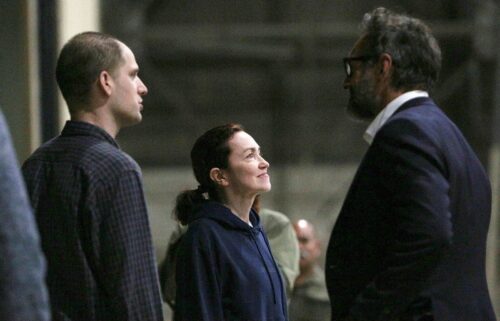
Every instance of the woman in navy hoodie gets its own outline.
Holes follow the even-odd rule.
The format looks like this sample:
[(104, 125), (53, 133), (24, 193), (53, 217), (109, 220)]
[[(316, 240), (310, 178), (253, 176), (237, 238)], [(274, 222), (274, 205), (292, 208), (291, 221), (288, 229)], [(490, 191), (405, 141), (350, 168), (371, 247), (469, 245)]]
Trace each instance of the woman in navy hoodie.
[(228, 124), (211, 129), (197, 139), (191, 151), (191, 160), (195, 177), (199, 184), (197, 189), (182, 192), (177, 198), (175, 214), (180, 223), (190, 226), (181, 241), (177, 254), (176, 279), (177, 283), (175, 321), (287, 321), (286, 300), (283, 285), (276, 263), (272, 256), (267, 238), (260, 224), (259, 217), (252, 208), (255, 199), (260, 193), (269, 191), (271, 187), (268, 171), (269, 163), (265, 161), (260, 153), (260, 147), (250, 135), (246, 133), (240, 125)]

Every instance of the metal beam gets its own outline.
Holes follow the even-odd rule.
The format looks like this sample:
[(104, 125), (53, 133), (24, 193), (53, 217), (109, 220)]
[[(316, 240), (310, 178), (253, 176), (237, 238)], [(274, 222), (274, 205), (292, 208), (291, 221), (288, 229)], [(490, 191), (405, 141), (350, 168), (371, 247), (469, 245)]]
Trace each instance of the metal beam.
[[(294, 63), (301, 62), (305, 59), (313, 63), (326, 64), (336, 63), (347, 53), (354, 39), (358, 37), (359, 31), (357, 24), (346, 22), (320, 24), (300, 23), (265, 24), (261, 23), (249, 24), (205, 25), (194, 25), (144, 26), (144, 34), (143, 43), (154, 59), (164, 62), (172, 61), (178, 63), (187, 59), (210, 60), (218, 60), (274, 62)], [(436, 36), (443, 39), (452, 37), (469, 39), (473, 34), (473, 23), (469, 20), (454, 22), (434, 21), (432, 25)], [(303, 53), (306, 49), (308, 54)]]
[[(167, 39), (190, 39), (194, 40), (202, 38), (219, 39), (284, 39), (309, 37), (320, 38), (356, 38), (359, 34), (359, 28), (357, 23), (347, 22), (330, 22), (328, 23), (282, 23), (278, 24), (256, 23), (228, 24), (188, 25), (165, 25), (157, 26), (151, 25), (145, 26), (145, 30), (144, 36), (147, 41), (163, 41)], [(460, 37), (468, 37), (473, 35), (474, 30), (473, 21), (467, 19), (450, 22), (451, 21), (433, 21), (428, 23), (431, 27), (435, 36), (439, 38), (451, 36)]]

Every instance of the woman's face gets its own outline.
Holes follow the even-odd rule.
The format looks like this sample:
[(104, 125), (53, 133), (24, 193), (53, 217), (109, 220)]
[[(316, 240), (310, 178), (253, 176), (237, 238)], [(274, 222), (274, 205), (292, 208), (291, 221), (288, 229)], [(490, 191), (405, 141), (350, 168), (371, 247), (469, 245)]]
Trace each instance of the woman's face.
[(224, 170), (226, 178), (228, 182), (227, 188), (231, 190), (232, 194), (252, 197), (262, 192), (268, 192), (271, 188), (270, 177), (268, 173), (269, 163), (264, 159), (260, 153), (260, 147), (250, 135), (245, 132), (241, 131), (235, 134), (228, 142), (230, 152), (228, 162), (228, 168)]

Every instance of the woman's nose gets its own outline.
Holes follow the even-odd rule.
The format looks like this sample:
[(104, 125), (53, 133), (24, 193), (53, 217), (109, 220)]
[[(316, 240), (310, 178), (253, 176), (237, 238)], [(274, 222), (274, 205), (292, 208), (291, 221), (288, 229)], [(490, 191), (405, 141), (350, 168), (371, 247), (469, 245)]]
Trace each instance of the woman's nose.
[(263, 168), (269, 168), (270, 166), (270, 165), (262, 156), (258, 156), (262, 159), (261, 160), (260, 166)]

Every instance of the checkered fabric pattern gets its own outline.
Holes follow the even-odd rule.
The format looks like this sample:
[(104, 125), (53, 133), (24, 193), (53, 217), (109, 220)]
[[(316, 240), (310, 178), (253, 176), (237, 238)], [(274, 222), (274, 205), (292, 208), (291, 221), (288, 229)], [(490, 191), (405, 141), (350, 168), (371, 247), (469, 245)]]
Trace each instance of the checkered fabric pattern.
[(22, 169), (37, 220), (43, 248), (48, 264), (47, 284), (49, 289), (51, 305), (55, 320), (89, 321), (94, 320), (124, 320), (159, 321), (163, 320), (155, 257), (139, 167), (131, 157), (121, 151), (113, 138), (100, 128), (84, 122), (68, 121), (61, 135), (44, 144), (25, 162)]

